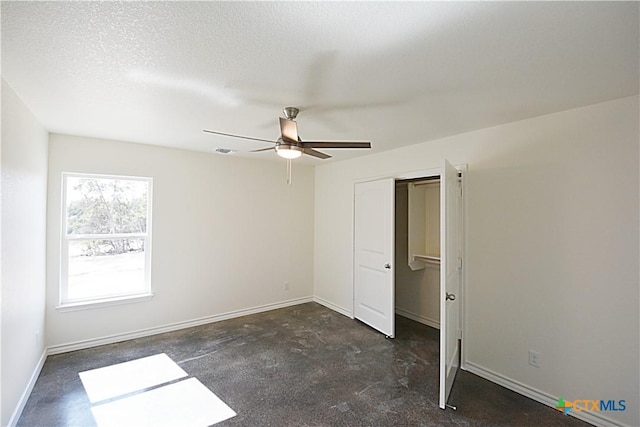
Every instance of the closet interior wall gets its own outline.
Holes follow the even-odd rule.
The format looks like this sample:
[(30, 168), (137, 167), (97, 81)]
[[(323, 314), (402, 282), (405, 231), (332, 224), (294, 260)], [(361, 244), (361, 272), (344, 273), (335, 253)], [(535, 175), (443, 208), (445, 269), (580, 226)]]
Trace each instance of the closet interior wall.
[[(397, 314), (439, 329), (440, 309), (440, 269), (438, 263), (431, 262), (415, 261), (413, 256), (417, 254), (440, 258), (440, 193), (439, 180), (434, 180), (427, 184), (421, 183), (409, 190), (414, 184), (406, 181), (396, 182), (395, 225), (395, 308)], [(410, 203), (413, 211), (411, 221), (409, 213)]]

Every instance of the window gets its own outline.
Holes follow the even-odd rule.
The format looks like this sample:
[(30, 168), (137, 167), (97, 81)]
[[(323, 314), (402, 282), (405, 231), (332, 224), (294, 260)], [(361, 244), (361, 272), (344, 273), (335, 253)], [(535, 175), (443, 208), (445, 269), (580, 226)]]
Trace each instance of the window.
[(60, 296), (61, 308), (90, 304), (119, 302), (131, 299), (150, 298), (151, 212), (152, 178), (146, 178), (64, 173), (63, 178), (63, 199)]

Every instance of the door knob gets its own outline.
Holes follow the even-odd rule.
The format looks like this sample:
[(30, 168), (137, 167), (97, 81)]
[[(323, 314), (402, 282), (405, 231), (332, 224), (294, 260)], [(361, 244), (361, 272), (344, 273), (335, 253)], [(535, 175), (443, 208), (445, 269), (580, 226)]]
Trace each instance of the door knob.
[(454, 294), (450, 293), (446, 293), (446, 300), (455, 301), (456, 297)]
[(391, 267), (390, 263), (386, 263), (384, 266), (385, 269), (390, 269)]

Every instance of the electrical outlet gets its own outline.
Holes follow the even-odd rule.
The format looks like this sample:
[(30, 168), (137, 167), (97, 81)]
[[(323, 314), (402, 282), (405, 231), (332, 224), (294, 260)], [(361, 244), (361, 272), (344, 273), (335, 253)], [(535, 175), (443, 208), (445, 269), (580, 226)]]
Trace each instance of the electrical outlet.
[(289, 289), (289, 282), (287, 281), (285, 281), (283, 285), (283, 289), (286, 291), (290, 290)]
[(533, 350), (529, 350), (529, 364), (532, 366), (540, 368), (541, 366), (541, 358), (540, 353)]

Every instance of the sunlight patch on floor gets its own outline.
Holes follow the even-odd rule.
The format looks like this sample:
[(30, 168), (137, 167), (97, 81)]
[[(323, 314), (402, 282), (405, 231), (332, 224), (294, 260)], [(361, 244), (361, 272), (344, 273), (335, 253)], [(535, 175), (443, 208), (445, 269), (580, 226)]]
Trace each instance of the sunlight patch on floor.
[(194, 427), (200, 427), (209, 426), (235, 416), (237, 414), (195, 378), (190, 378), (182, 381), (128, 397), (92, 407), (92, 412), (99, 427), (120, 427), (124, 426), (151, 427), (169, 426)]
[(128, 426), (137, 427), (177, 426), (186, 427), (206, 427), (235, 416), (236, 413), (196, 378), (181, 379), (189, 375), (164, 353), (163, 353), (152, 356), (79, 373), (82, 382), (90, 401), (94, 404), (91, 409), (98, 427), (124, 427)]
[(94, 403), (166, 383), (189, 375), (169, 358), (165, 353), (147, 357), (79, 373), (80, 378), (91, 402)]

